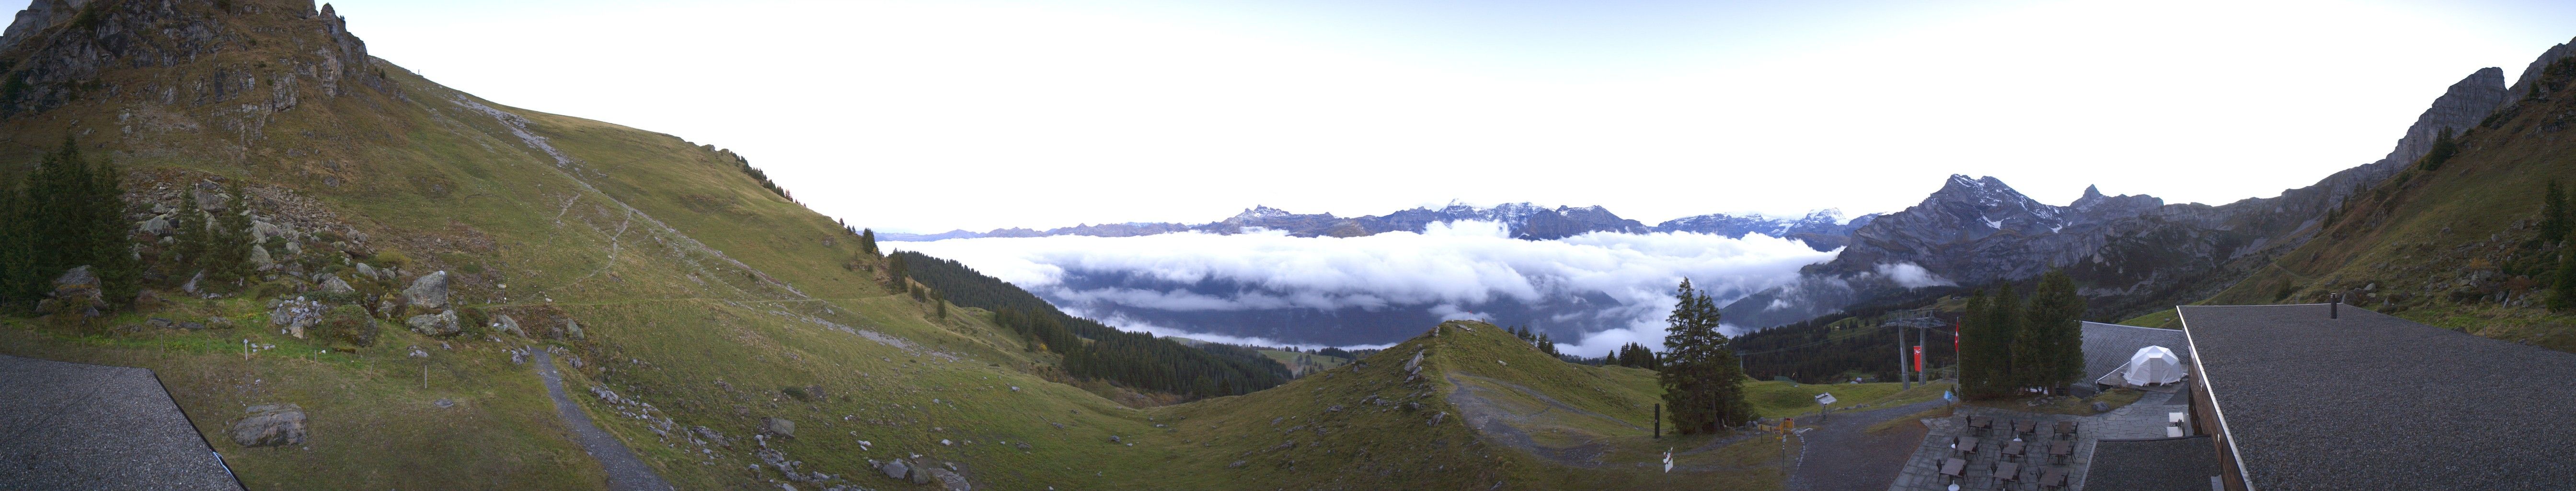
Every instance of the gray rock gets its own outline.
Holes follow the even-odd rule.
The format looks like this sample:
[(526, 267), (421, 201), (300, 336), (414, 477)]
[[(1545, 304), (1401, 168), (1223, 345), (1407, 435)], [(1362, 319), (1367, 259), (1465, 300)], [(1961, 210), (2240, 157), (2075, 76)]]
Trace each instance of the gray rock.
[(447, 310), (435, 315), (417, 315), (406, 320), (406, 324), (412, 331), (431, 336), (446, 336), (460, 333), (462, 329), (453, 310)]
[(962, 476), (946, 469), (933, 467), (929, 469), (930, 479), (939, 483), (949, 491), (968, 491), (972, 489), (971, 484)]
[(263, 221), (253, 220), (251, 226), (252, 237), (254, 241), (264, 242), (270, 238), (284, 235), (288, 232), (285, 228)]
[(907, 475), (907, 479), (916, 485), (927, 484), (931, 482), (932, 477), (929, 471), (933, 469), (918, 463), (909, 466), (909, 471)]
[(274, 268), (276, 264), (273, 258), (265, 246), (253, 244), (250, 248), (249, 261), (256, 269), (264, 271)]
[(182, 291), (188, 293), (199, 293), (197, 283), (204, 278), (204, 271), (200, 270), (181, 286)]
[(326, 276), (321, 285), (321, 289), (326, 293), (339, 294), (355, 293), (354, 287), (342, 279), (336, 276)]
[(1430, 418), (1428, 425), (1435, 426), (1441, 423), (1445, 418), (1447, 412), (1443, 411)]
[(231, 198), (228, 194), (217, 191), (213, 184), (201, 182), (196, 190), (192, 190), (192, 198), (198, 202), (198, 207), (209, 212), (218, 212), (227, 210)]
[(307, 438), (306, 415), (297, 404), (288, 403), (252, 406), (246, 410), (250, 415), (234, 423), (229, 434), (236, 444), (246, 447), (293, 445), (303, 444)]
[(880, 471), (886, 474), (888, 478), (895, 479), (906, 479), (910, 473), (909, 467), (902, 461), (898, 459), (888, 461), (879, 467)]
[(218, 316), (207, 319), (206, 327), (210, 329), (230, 329), (236, 326), (232, 318)]
[(2104, 402), (2097, 401), (2092, 403), (2091, 407), (2095, 413), (2107, 412), (2111, 409), (2108, 404)]
[(773, 417), (768, 417), (763, 419), (760, 430), (762, 434), (772, 435), (787, 438), (794, 438), (795, 422), (786, 419)]
[(526, 333), (520, 326), (516, 320), (507, 315), (501, 315), (498, 319), (498, 329), (502, 332), (522, 337), (526, 337)]
[(299, 242), (293, 241), (284, 242), (283, 248), (288, 256), (296, 256), (301, 254), (302, 248)]
[(378, 270), (367, 263), (361, 262), (355, 263), (355, 269), (360, 275), (369, 279), (380, 279)]
[(577, 322), (567, 318), (563, 330), (564, 336), (568, 338), (577, 340), (586, 338), (582, 328)]
[(203, 323), (190, 321), (185, 321), (177, 323), (178, 328), (189, 331), (198, 331), (208, 329), (207, 325)]
[(318, 302), (299, 298), (279, 301), (272, 306), (270, 312), (270, 322), (274, 325), (286, 328), (292, 336), (302, 338), (307, 329), (319, 323), (326, 306)]
[(175, 327), (175, 323), (169, 319), (156, 317), (147, 319), (146, 326), (157, 329), (169, 329)]
[(450, 288), (447, 272), (439, 271), (414, 280), (410, 287), (403, 291), (404, 300), (413, 307), (436, 308), (447, 306)]
[(155, 236), (170, 236), (175, 230), (172, 220), (166, 215), (161, 215), (137, 224), (137, 231)]

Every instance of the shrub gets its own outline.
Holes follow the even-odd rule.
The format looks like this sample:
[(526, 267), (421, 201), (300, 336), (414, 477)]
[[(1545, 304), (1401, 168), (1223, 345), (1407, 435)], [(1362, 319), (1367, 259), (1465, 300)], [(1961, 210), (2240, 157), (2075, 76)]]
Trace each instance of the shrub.
[(255, 299), (262, 299), (278, 297), (293, 292), (295, 288), (282, 281), (267, 281), (252, 286), (246, 291), (245, 296)]
[(413, 260), (398, 250), (384, 249), (375, 254), (368, 262), (378, 267), (387, 267), (406, 268), (412, 264)]

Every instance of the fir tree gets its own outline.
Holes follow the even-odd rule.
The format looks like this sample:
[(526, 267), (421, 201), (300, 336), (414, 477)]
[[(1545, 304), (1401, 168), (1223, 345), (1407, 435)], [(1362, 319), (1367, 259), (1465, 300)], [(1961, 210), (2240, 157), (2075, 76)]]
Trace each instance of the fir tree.
[(2563, 247), (2560, 251), (2553, 285), (2546, 302), (2549, 308), (2555, 310), (2576, 310), (2576, 247)]
[(882, 255), (875, 238), (872, 229), (862, 229), (860, 233), (860, 248), (862, 253), (874, 257)]
[(2545, 245), (2565, 239), (2571, 231), (2570, 214), (2568, 199), (2563, 190), (2553, 178), (2547, 182), (2544, 195), (2542, 218), (2539, 228), (2541, 242)]
[(204, 262), (198, 263), (207, 270), (207, 279), (211, 284), (239, 286), (253, 272), (250, 263), (251, 247), (256, 247), (251, 236), (249, 213), (245, 189), (238, 185), (229, 188), (231, 198), (226, 209), (214, 214), (215, 226), (209, 231)]
[(2072, 277), (2061, 271), (2053, 270), (2043, 275), (2030, 300), (2030, 306), (2025, 316), (2026, 322), (2014, 348), (2017, 359), (2027, 358), (2029, 362), (2017, 366), (2023, 386), (2057, 389), (2078, 381), (2083, 371), (2081, 320), (2086, 301), (2076, 290)]
[(1666, 392), (1663, 397), (1679, 432), (1686, 434), (1714, 433), (1723, 428), (1739, 425), (1753, 417), (1749, 404), (1743, 399), (1742, 384), (1744, 378), (1730, 344), (1730, 339), (1717, 331), (1720, 315), (1714, 302), (1706, 293), (1693, 288), (1685, 278), (1676, 291), (1677, 305), (1668, 319), (1668, 327), (1664, 342), (1667, 349), (1658, 378)]

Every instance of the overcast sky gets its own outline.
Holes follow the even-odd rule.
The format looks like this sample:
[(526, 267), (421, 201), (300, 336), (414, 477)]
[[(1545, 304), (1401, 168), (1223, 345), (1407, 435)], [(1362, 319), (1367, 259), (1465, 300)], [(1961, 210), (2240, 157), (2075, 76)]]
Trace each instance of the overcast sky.
[(353, 0), (337, 7), (375, 55), (501, 104), (628, 125), (740, 151), (817, 211), (883, 230), (928, 231), (1131, 221), (1209, 222), (1254, 205), (1354, 216), (1451, 201), (1594, 205), (1646, 222), (1711, 212), (1892, 211), (1914, 203), (1953, 173), (1996, 176), (2046, 203), (2068, 203), (2085, 186), (2215, 204), (2310, 184), (2331, 171), (2375, 160), (2443, 88), (2481, 67), (2501, 66), (2510, 78), (2548, 46), (2576, 37), (2576, 2), (2200, 2), (1624, 1), (1210, 0), (713, 2)]

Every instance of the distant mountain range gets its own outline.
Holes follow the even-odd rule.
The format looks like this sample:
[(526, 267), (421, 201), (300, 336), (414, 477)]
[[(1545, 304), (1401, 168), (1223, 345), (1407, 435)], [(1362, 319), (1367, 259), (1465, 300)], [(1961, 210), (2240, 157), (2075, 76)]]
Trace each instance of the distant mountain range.
[(1737, 238), (1753, 233), (1798, 240), (1821, 252), (1845, 246), (1852, 232), (1878, 217), (1873, 213), (1845, 220), (1839, 210), (1819, 210), (1796, 218), (1772, 217), (1759, 214), (1711, 214), (1672, 219), (1653, 226), (1619, 216), (1600, 206), (1548, 208), (1524, 202), (1503, 204), (1489, 208), (1454, 203), (1440, 208), (1416, 208), (1379, 215), (1346, 218), (1328, 214), (1299, 214), (1260, 205), (1223, 220), (1195, 225), (1163, 222), (1136, 222), (1112, 224), (1088, 224), (1044, 230), (1009, 228), (980, 232), (957, 230), (935, 234), (879, 233), (877, 238), (888, 241), (930, 241), (960, 238), (999, 237), (1034, 237), (1067, 235), (1122, 237), (1184, 232), (1235, 234), (1253, 230), (1280, 230), (1299, 237), (1354, 237), (1390, 232), (1422, 232), (1429, 224), (1460, 221), (1489, 221), (1503, 223), (1514, 238), (1529, 240), (1554, 240), (1594, 232), (1636, 233), (1685, 232), (1721, 235)]
[(1976, 286), (2031, 279), (2048, 270), (2061, 267), (2076, 277), (2095, 317), (2123, 317), (2209, 297), (2314, 237), (2328, 211), (2384, 182), (2424, 156), (2444, 137), (2469, 131), (2505, 103), (2509, 92), (2499, 68), (2483, 68), (2453, 85), (2423, 113), (2384, 159), (2331, 174), (2313, 185), (2285, 191), (2273, 198), (2251, 198), (2223, 205), (2169, 204), (2148, 195), (2105, 196), (2091, 188), (2066, 207), (2038, 203), (1991, 177), (1976, 179), (1958, 174), (1918, 205), (1876, 218), (1853, 232), (1849, 245), (1834, 260), (1802, 269), (1799, 281), (1746, 297), (1722, 309), (1727, 323), (1756, 330), (1843, 312), (1916, 303)]

